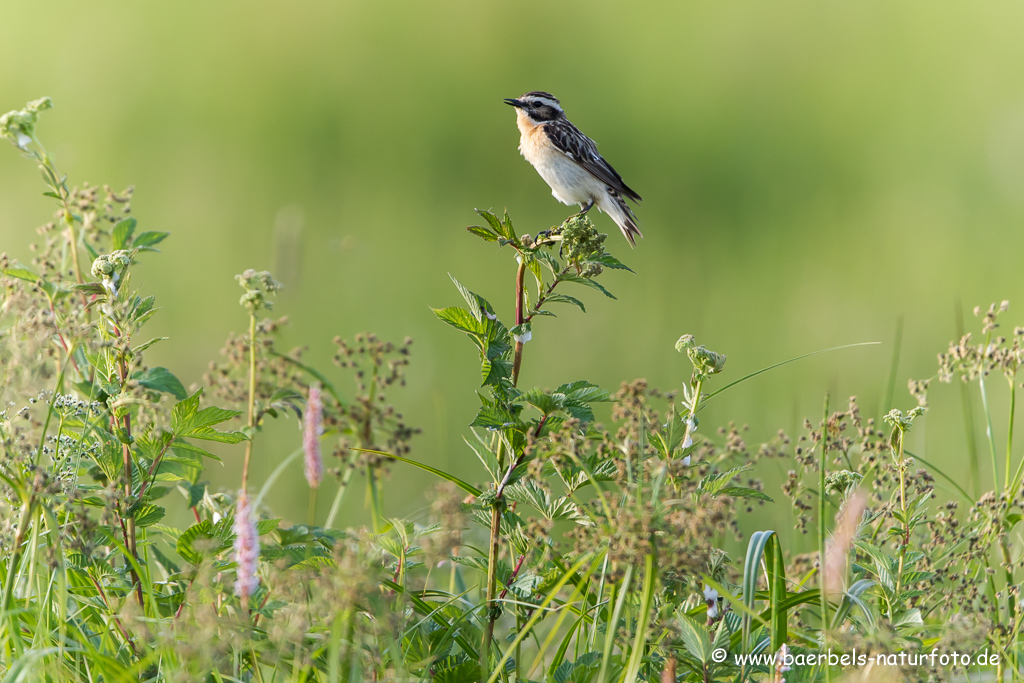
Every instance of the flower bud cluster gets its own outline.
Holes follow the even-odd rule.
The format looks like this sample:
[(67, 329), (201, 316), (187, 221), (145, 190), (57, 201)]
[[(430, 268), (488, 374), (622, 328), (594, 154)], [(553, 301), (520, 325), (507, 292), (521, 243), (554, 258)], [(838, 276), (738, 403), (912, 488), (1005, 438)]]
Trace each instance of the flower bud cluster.
[(94, 260), (91, 270), (92, 275), (100, 280), (110, 295), (117, 295), (117, 286), (127, 268), (131, 263), (131, 254), (124, 250), (117, 250), (107, 255), (101, 255)]
[[(562, 252), (568, 261), (574, 263), (603, 254), (604, 250), (604, 245), (607, 235), (599, 232), (587, 216), (583, 215), (579, 215), (569, 218), (561, 227), (562, 245)], [(586, 277), (592, 277), (598, 275), (603, 271), (603, 267), (597, 263), (587, 263), (580, 269), (580, 274)]]
[(273, 294), (282, 289), (283, 285), (274, 279), (269, 271), (256, 271), (252, 269), (248, 269), (241, 274), (236, 275), (236, 279), (246, 291), (240, 299), (240, 304), (254, 314), (261, 309), (272, 310), (272, 303), (267, 296)]
[(33, 142), (35, 135), (35, 129), (39, 112), (53, 108), (50, 97), (44, 97), (28, 103), (24, 109), (10, 111), (0, 117), (0, 137), (10, 140), (19, 149), (26, 150), (29, 143)]
[(727, 359), (727, 355), (708, 350), (706, 347), (697, 345), (693, 335), (688, 334), (682, 336), (676, 343), (675, 347), (678, 352), (686, 352), (694, 368), (694, 380), (702, 380), (713, 374), (717, 374), (723, 370)]

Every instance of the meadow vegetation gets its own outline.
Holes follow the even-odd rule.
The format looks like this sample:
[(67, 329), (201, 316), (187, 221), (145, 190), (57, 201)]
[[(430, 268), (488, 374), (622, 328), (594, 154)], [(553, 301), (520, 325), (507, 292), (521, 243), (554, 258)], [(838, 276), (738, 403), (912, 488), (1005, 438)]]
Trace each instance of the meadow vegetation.
[[(629, 270), (586, 216), (572, 216), (559, 226), (527, 235), (507, 216), (484, 211), (468, 237), (483, 240), (480, 258), (494, 263), (495, 283), (478, 283), (514, 301), (514, 319), (502, 321), (497, 307), (452, 274), (454, 302), (433, 311), (479, 362), (478, 413), (466, 416), (465, 442), (480, 465), (467, 471), (443, 471), (423, 464), (410, 449), (416, 433), (396, 407), (413, 345), (365, 335), (335, 341), (334, 367), (319, 367), (277, 341), (285, 319), (269, 317), (280, 283), (263, 270), (240, 273), (239, 335), (231, 336), (199, 385), (186, 388), (172, 370), (146, 363), (153, 344), (187, 344), (187, 339), (148, 338), (145, 324), (160, 310), (153, 294), (134, 288), (132, 275), (158, 254), (167, 232), (149, 230), (131, 211), (132, 190), (69, 184), (36, 135), (45, 98), (0, 118), (0, 134), (40, 168), (56, 217), (41, 228), (34, 254), (0, 256), (3, 294), (0, 328), (0, 465), (3, 555), (0, 559), (0, 662), (6, 681), (530, 681), (562, 683), (706, 681), (943, 680), (958, 676), (1021, 679), (1020, 523), (1024, 460), (1013, 448), (1013, 421), (1024, 328), (1002, 332), (1007, 303), (976, 311), (980, 331), (944, 345), (933, 381), (958, 382), (981, 395), (987, 429), (977, 438), (995, 488), (978, 496), (967, 493), (962, 472), (942, 472), (905, 447), (905, 437), (926, 409), (931, 380), (911, 381), (903, 410), (864, 416), (856, 401), (825, 397), (821, 414), (765, 444), (747, 444), (740, 427), (702, 425), (701, 412), (724, 391), (743, 391), (743, 381), (792, 361), (731, 378), (727, 358), (685, 333), (675, 342), (681, 391), (661, 391), (638, 379), (609, 390), (582, 379), (551, 388), (519, 385), (535, 327), (552, 334), (592, 306), (614, 306), (614, 278)], [(412, 468), (437, 481), (427, 518), (391, 519), (383, 503), (390, 468)], [(766, 513), (760, 530), (741, 537), (739, 511), (790, 505), (818, 549), (809, 555), (788, 552)], [(288, 467), (305, 470), (310, 511), (305, 521), (277, 519), (268, 493)], [(799, 660), (826, 651), (882, 656), (938, 652), (970, 655), (968, 667), (906, 656), (888, 665)], [(261, 431), (273, 420), (296, 420), (303, 428), (292, 453), (275, 453), (261, 444)], [(233, 490), (213, 490), (203, 475), (212, 461), (242, 460), (242, 478)], [(366, 528), (340, 528), (337, 515), (345, 496), (364, 495), (372, 515)], [(1008, 433), (994, 434), (988, 400), (997, 390), (1009, 393)], [(761, 484), (761, 469), (769, 460), (783, 465), (789, 476), (777, 493)], [(249, 476), (257, 458), (277, 468), (262, 482)], [(596, 420), (594, 405), (611, 403), (610, 422)], [(318, 516), (317, 497), (333, 501), (328, 515)], [(739, 537), (742, 556), (723, 549)], [(744, 656), (776, 653), (776, 662)]]

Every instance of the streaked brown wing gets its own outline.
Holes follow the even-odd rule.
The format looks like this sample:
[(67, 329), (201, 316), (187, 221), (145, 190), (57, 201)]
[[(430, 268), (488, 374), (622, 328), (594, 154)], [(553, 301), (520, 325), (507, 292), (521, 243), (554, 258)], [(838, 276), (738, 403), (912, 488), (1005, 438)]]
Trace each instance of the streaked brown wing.
[(641, 201), (640, 195), (626, 185), (614, 168), (598, 153), (596, 143), (585, 135), (566, 119), (561, 119), (544, 125), (544, 131), (555, 147), (572, 158), (597, 179), (619, 193), (636, 201)]

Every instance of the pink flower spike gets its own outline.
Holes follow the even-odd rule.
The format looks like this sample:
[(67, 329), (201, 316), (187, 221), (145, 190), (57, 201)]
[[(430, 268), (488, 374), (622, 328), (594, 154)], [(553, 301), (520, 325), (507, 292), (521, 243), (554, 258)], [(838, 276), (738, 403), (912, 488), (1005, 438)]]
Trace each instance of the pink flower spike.
[(323, 474), (323, 465), (320, 446), (320, 438), (323, 433), (323, 406), (321, 392), (319, 384), (315, 383), (310, 386), (304, 419), (304, 427), (303, 444), (305, 456), (305, 476), (310, 488), (315, 489), (319, 487)]
[(247, 608), (249, 599), (259, 585), (258, 564), (260, 548), (258, 532), (255, 517), (249, 500), (245, 491), (241, 491), (238, 496), (233, 527), (235, 535), (234, 548), (235, 560), (237, 565), (236, 572), (235, 593), (241, 600), (243, 606)]

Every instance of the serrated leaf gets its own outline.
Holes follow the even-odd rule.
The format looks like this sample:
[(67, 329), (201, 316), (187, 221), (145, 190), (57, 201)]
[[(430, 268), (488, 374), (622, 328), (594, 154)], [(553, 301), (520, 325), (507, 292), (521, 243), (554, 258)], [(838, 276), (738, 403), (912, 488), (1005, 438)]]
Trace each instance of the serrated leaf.
[(168, 393), (180, 400), (187, 398), (187, 393), (184, 387), (178, 378), (166, 368), (162, 367), (154, 367), (148, 369), (136, 377), (139, 384), (149, 389), (160, 392)]
[[(197, 445), (186, 441), (180, 438), (176, 438), (173, 443), (173, 449), (177, 451), (185, 451), (198, 454), (198, 455), (222, 462), (221, 458), (215, 454)], [(202, 467), (201, 461), (198, 461), (195, 466)]]
[(189, 497), (188, 506), (190, 508), (194, 508), (203, 500), (206, 489), (206, 482), (189, 485), (188, 490)]
[(606, 252), (600, 256), (588, 258), (584, 262), (596, 263), (608, 268), (626, 270), (630, 272), (635, 272), (609, 253)]
[(591, 403), (594, 402), (607, 402), (612, 400), (610, 392), (596, 385), (584, 380), (580, 380), (574, 382), (561, 385), (555, 391), (565, 394), (568, 399), (575, 401)]
[(166, 512), (163, 507), (150, 504), (139, 507), (135, 512), (134, 517), (136, 525), (140, 527), (144, 527), (152, 525), (159, 521), (164, 517)]
[(460, 307), (447, 307), (439, 309), (432, 309), (436, 316), (441, 320), (458, 329), (471, 334), (477, 335), (482, 333), (482, 323), (468, 311)]
[(712, 495), (716, 495), (727, 486), (730, 480), (737, 474), (747, 470), (750, 466), (745, 464), (744, 466), (733, 468), (725, 472), (714, 472), (707, 475), (699, 482), (697, 491)]
[(470, 226), (466, 228), (471, 233), (476, 235), (489, 242), (495, 242), (498, 240), (498, 236), (486, 228), (479, 226)]
[(136, 248), (150, 248), (154, 245), (159, 243), (169, 236), (169, 232), (155, 231), (147, 231), (136, 236), (132, 242), (132, 246)]
[(9, 268), (3, 270), (3, 273), (8, 276), (35, 284), (37, 282), (41, 279), (39, 275), (28, 269), (24, 268)]
[(490, 429), (500, 429), (512, 426), (517, 426), (519, 422), (515, 415), (506, 410), (496, 406), (483, 406), (475, 419), (469, 426), (474, 427), (482, 427)]
[(449, 273), (449, 277), (461, 294), (469, 307), (469, 311), (478, 322), (482, 319), (482, 315), (480, 302), (480, 298)]
[(121, 220), (116, 224), (112, 232), (112, 250), (122, 250), (128, 248), (129, 242), (137, 224), (136, 218), (130, 217)]
[(88, 282), (79, 284), (73, 285), (72, 289), (77, 292), (89, 295), (105, 295), (107, 292), (101, 283), (95, 282)]
[(584, 305), (580, 300), (568, 295), (556, 292), (549, 295), (546, 299), (545, 303), (549, 304), (554, 303), (564, 303), (577, 306), (582, 312), (587, 313)]
[(570, 273), (560, 276), (563, 281), (579, 284), (595, 289), (599, 291), (609, 298), (616, 299), (616, 297), (612, 294), (602, 285), (595, 280), (590, 278), (586, 278)]
[(564, 394), (548, 394), (542, 390), (535, 388), (523, 394), (522, 400), (528, 403), (536, 408), (546, 415), (562, 409), (566, 398)]
[(230, 547), (230, 542), (226, 539), (230, 536), (222, 532), (220, 528), (216, 527), (208, 520), (203, 520), (184, 531), (179, 538), (176, 547), (178, 554), (189, 563), (195, 565), (201, 564), (203, 560), (214, 556)]
[(751, 488), (745, 487), (729, 486), (723, 488), (718, 491), (717, 495), (726, 495), (739, 498), (749, 498), (763, 500), (769, 502), (774, 502), (773, 499), (761, 491)]
[(140, 344), (132, 349), (132, 352), (136, 354), (140, 353), (148, 348), (157, 342), (169, 339), (169, 337), (156, 337)]

